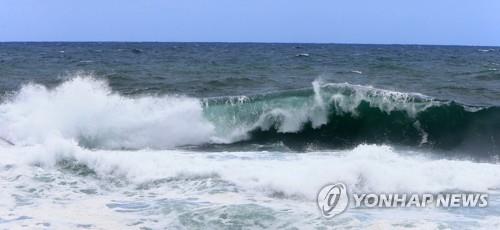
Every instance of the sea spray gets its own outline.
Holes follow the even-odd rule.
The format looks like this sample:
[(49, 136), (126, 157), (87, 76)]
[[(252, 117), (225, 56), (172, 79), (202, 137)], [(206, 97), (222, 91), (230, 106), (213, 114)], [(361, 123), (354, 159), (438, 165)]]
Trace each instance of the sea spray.
[(73, 140), (83, 147), (94, 149), (139, 149), (143, 148), (170, 149), (187, 146), (205, 146), (215, 144), (233, 144), (244, 143), (264, 145), (282, 143), (289, 148), (297, 150), (331, 148), (351, 148), (363, 143), (390, 144), (470, 153), (474, 149), (474, 157), (493, 157), (499, 154), (500, 124), (497, 118), (500, 114), (500, 107), (471, 107), (451, 101), (440, 100), (416, 93), (406, 93), (344, 83), (325, 83), (318, 80), (312, 83), (312, 89), (302, 89), (258, 95), (199, 99), (185, 96), (153, 95), (124, 96), (111, 90), (105, 81), (83, 76), (77, 76), (52, 88), (36, 84), (25, 85), (15, 94), (0, 104), (0, 137), (20, 145), (31, 145), (55, 138)]
[(206, 143), (213, 134), (213, 125), (204, 118), (202, 112), (202, 107), (198, 99), (179, 96), (169, 96), (155, 97), (151, 96), (131, 97), (125, 97), (111, 91), (105, 82), (88, 77), (76, 77), (54, 88), (50, 89), (40, 85), (30, 84), (25, 86), (14, 96), (0, 105), (0, 136), (7, 138), (16, 144), (27, 145), (41, 143), (51, 138), (74, 139), (84, 146), (92, 148), (169, 148), (182, 145)]

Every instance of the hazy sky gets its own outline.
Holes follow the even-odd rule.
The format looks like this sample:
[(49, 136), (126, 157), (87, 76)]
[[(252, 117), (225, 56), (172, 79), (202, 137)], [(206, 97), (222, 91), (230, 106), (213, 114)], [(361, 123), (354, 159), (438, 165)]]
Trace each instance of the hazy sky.
[(500, 0), (311, 0), (307, 1), (283, 0), (140, 0), (0, 0), (0, 41), (197, 41), (246, 42), (315, 42), (362, 43), (435, 44), (492, 45), (500, 45)]

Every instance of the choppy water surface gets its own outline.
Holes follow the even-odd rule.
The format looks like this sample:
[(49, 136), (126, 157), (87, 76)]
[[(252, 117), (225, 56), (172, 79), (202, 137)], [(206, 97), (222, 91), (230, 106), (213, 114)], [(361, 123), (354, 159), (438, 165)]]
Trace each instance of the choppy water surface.
[[(0, 200), (0, 227), (117, 229), (130, 228), (218, 229), (303, 228), (446, 228), (490, 229), (500, 227), (499, 178), (500, 130), (500, 49), (491, 47), (411, 46), (289, 44), (160, 43), (0, 43), (0, 185), (4, 195)], [(430, 192), (463, 191), (486, 192), (490, 194), (489, 207), (481, 209), (352, 209), (333, 219), (322, 218), (315, 205), (316, 192), (326, 183), (344, 181), (352, 192)]]

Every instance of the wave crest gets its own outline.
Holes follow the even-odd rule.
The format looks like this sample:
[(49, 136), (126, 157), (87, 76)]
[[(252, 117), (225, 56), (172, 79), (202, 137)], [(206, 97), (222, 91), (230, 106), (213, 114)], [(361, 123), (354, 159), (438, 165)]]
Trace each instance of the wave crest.
[(17, 144), (26, 145), (41, 143), (50, 138), (76, 139), (80, 144), (87, 147), (120, 148), (167, 148), (189, 144), (198, 144), (208, 142), (213, 133), (214, 126), (203, 117), (203, 110), (198, 99), (176, 96), (164, 96), (160, 97), (146, 96), (134, 98), (125, 97), (111, 91), (105, 82), (86, 77), (76, 77), (52, 89), (36, 84), (30, 84), (25, 86), (15, 95), (0, 105), (0, 124), (2, 128), (0, 135), (7, 138)]
[(232, 144), (236, 145), (282, 143), (289, 148), (304, 150), (312, 146), (331, 148), (353, 147), (360, 144), (386, 144), (434, 148), (448, 150), (466, 150), (477, 155), (500, 155), (498, 144), (500, 140), (500, 107), (483, 108), (463, 105), (455, 102), (438, 100), (418, 93), (405, 93), (346, 83), (324, 83), (314, 80), (312, 89), (301, 89), (261, 95), (199, 99), (181, 96), (159, 96), (145, 95), (137, 97), (126, 97), (112, 91), (105, 82), (82, 76), (78, 76), (54, 88), (33, 84), (23, 86), (21, 90), (0, 105), (0, 137), (25, 146), (40, 143), (52, 138), (73, 139), (83, 147), (116, 149), (163, 148), (173, 148), (186, 145), (195, 146), (210, 144)]
[(234, 97), (205, 99), (205, 116), (214, 123), (217, 135), (224, 136), (228, 143), (237, 141), (260, 144), (282, 142), (288, 147), (304, 150), (310, 146), (334, 148), (351, 147), (364, 143), (387, 144), (434, 148), (446, 150), (462, 150), (478, 152), (477, 155), (500, 155), (497, 144), (500, 140), (500, 119), (500, 109), (496, 107), (485, 108), (464, 105), (456, 102), (440, 100), (417, 93), (406, 93), (375, 88), (370, 86), (354, 85), (346, 83), (324, 83), (314, 81), (312, 90), (307, 89), (247, 97)]

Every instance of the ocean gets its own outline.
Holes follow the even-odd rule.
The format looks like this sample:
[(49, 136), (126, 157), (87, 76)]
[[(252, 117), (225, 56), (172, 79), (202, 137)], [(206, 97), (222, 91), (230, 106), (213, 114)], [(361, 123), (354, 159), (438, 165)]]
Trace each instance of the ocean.
[[(41, 43), (0, 43), (0, 187), (0, 228), (84, 229), (328, 229), (332, 228), (405, 229), (499, 229), (500, 222), (500, 47), (393, 45), (214, 43)], [(480, 192), (489, 194), (488, 208), (400, 208), (350, 209), (333, 218), (323, 218), (316, 204), (316, 196), (323, 185), (342, 181), (353, 193), (407, 193)]]

